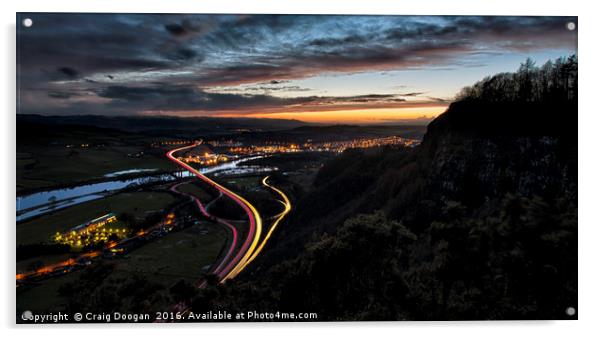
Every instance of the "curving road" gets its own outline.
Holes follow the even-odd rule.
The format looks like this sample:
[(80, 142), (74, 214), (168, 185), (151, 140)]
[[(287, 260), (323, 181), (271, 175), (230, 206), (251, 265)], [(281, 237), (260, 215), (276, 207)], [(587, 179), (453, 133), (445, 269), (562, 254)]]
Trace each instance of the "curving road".
[(279, 214), (277, 216), (270, 229), (267, 233), (264, 239), (246, 263), (246, 266), (253, 261), (258, 255), (262, 250), (276, 228), (283, 218), (291, 211), (292, 207), (291, 203), (287, 196), (280, 190), (273, 186), (267, 183), (269, 176), (266, 176), (262, 181), (263, 185), (273, 190), (282, 197), (282, 201), (280, 201), (285, 207), (283, 211)]
[[(187, 196), (193, 200), (203, 215), (210, 219), (219, 223), (225, 227), (226, 229), (230, 231), (232, 239), (230, 245), (227, 252), (221, 260), (217, 267), (213, 269), (212, 273), (216, 274), (221, 280), (225, 275), (224, 266), (227, 261), (229, 261), (236, 247), (238, 240), (238, 232), (236, 228), (231, 224), (225, 220), (211, 215), (207, 212), (206, 208), (196, 196), (186, 193), (180, 191), (176, 188), (185, 183), (178, 183), (170, 188), (171, 191), (177, 193)], [(205, 283), (204, 281), (199, 284), (199, 287), (203, 287)]]
[[(194, 201), (203, 215), (221, 224), (232, 233), (232, 240), (226, 254), (211, 272), (217, 275), (220, 281), (223, 282), (236, 276), (258, 256), (283, 218), (291, 211), (292, 207), (288, 198), (282, 191), (267, 183), (268, 175), (262, 181), (263, 185), (271, 189), (282, 197), (280, 201), (284, 206), (284, 210), (273, 218), (276, 218), (260, 244), (262, 221), (258, 211), (245, 199), (208, 178), (187, 164), (180, 161), (173, 156), (175, 152), (198, 146), (193, 144), (172, 150), (167, 153), (167, 157), (219, 191), (221, 197), (226, 196), (234, 201), (243, 208), (248, 217), (249, 225), (249, 231), (236, 256), (232, 257), (239, 243), (239, 233), (236, 227), (226, 220), (211, 215), (199, 199), (192, 195), (182, 192), (177, 189), (182, 183), (176, 184), (171, 187), (171, 191), (188, 196)], [(76, 264), (74, 259), (70, 259), (40, 269), (36, 271), (18, 274), (16, 276), (17, 281), (22, 281), (31, 277), (47, 274), (70, 267)], [(101, 252), (97, 251), (80, 255), (79, 258), (93, 258), (99, 256)], [(147, 234), (149, 230), (136, 234), (140, 236)], [(205, 282), (201, 282), (198, 287), (204, 286)]]
[(252, 204), (242, 197), (208, 178), (192, 167), (174, 157), (174, 153), (198, 146), (196, 143), (191, 145), (171, 150), (166, 155), (169, 159), (193, 174), (200, 179), (216, 189), (224, 195), (231, 199), (241, 207), (245, 212), (248, 218), (249, 224), (249, 229), (246, 238), (237, 254), (222, 270), (223, 277), (219, 282), (223, 282), (236, 276), (245, 268), (258, 245), (261, 236), (262, 228), (262, 221), (258, 212)]

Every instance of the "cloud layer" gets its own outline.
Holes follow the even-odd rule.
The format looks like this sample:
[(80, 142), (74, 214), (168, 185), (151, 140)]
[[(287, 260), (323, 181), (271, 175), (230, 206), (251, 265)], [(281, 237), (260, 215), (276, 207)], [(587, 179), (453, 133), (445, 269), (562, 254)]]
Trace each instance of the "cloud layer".
[(327, 93), (316, 94), (313, 90), (290, 82), (301, 79), (339, 74), (446, 67), (463, 67), (468, 59), (482, 56), (553, 49), (576, 49), (576, 31), (567, 31), (565, 24), (577, 18), (558, 17), (348, 16), (251, 15), (62, 14), (22, 14), (18, 18), (31, 17), (35, 23), (31, 28), (18, 28), (19, 109), (21, 113), (64, 114), (138, 114), (158, 112), (209, 115), (215, 114), (248, 115), (255, 112), (308, 111), (379, 108), (446, 104), (445, 98), (428, 96), (427, 92), (409, 91), (405, 93), (386, 92), (377, 88), (367, 94), (334, 96)]

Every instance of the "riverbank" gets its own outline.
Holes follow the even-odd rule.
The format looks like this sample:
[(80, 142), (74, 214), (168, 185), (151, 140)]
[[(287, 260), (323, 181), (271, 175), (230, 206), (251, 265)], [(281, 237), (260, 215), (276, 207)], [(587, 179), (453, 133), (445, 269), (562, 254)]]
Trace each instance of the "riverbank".
[[(46, 190), (26, 195), (18, 196), (16, 201), (17, 209), (17, 223), (61, 209), (67, 208), (77, 204), (105, 197), (119, 191), (123, 191), (129, 187), (136, 188), (155, 184), (162, 183), (176, 179), (176, 173), (184, 177), (190, 175), (190, 172), (174, 171), (163, 172), (153, 171), (153, 175), (146, 172), (142, 172), (131, 175), (120, 175), (119, 178), (104, 178), (99, 181), (93, 180), (88, 183), (80, 184), (69, 187)], [(209, 167), (205, 167), (200, 170), (203, 174), (207, 174), (230, 170), (234, 170), (238, 169), (240, 163), (265, 157), (263, 156), (252, 156)]]
[(119, 180), (126, 180), (139, 178), (154, 175), (170, 174), (181, 171), (175, 168), (171, 170), (154, 170), (150, 175), (148, 171), (143, 171), (135, 173), (130, 173), (113, 176), (108, 176), (108, 175), (116, 173), (108, 173), (107, 176), (102, 177), (67, 183), (58, 184), (50, 186), (18, 190), (16, 193), (16, 197), (23, 197), (37, 193), (46, 192), (55, 190), (75, 188), (75, 187)]

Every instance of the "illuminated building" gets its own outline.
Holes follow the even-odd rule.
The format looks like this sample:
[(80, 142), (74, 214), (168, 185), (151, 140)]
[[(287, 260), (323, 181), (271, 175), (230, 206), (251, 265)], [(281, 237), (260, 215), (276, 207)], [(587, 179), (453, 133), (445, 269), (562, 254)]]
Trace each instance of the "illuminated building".
[(115, 215), (111, 213), (105, 215), (87, 222), (74, 227), (63, 233), (57, 232), (53, 237), (54, 242), (71, 246), (73, 248), (80, 248), (91, 245), (108, 242), (110, 238), (115, 237), (119, 239), (124, 239), (127, 235), (127, 229), (117, 227), (117, 219)]

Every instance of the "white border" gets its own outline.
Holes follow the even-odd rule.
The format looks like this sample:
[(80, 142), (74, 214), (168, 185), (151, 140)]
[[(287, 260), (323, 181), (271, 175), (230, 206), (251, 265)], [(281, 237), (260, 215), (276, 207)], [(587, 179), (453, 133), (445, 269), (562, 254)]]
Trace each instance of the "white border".
[[(601, 268), (599, 247), (602, 236), (599, 205), (601, 161), (600, 138), (602, 123), (600, 104), (597, 99), (600, 95), (600, 48), (599, 43), (601, 18), (594, 1), (552, 1), (498, 0), (493, 1), (461, 0), (433, 0), (411, 1), (376, 0), (351, 2), (351, 0), (228, 0), (211, 1), (193, 0), (170, 1), (116, 0), (93, 1), (77, 0), (22, 0), (11, 3), (2, 2), (2, 72), (1, 90), (3, 139), (1, 143), (4, 156), (2, 175), (3, 241), (2, 289), (5, 293), (0, 308), (0, 317), (3, 329), (10, 329), (9, 334), (44, 336), (86, 335), (95, 336), (133, 334), (142, 328), (147, 336), (163, 336), (167, 334), (187, 335), (288, 336), (305, 336), (319, 333), (355, 336), (363, 336), (371, 330), (383, 336), (406, 334), (425, 336), (507, 336), (534, 334), (545, 336), (602, 335), (597, 319), (602, 316), (601, 303)], [(374, 14), (483, 15), (573, 15), (579, 16), (579, 156), (579, 321), (505, 322), (394, 322), (372, 323), (300, 323), (241, 324), (115, 325), (108, 326), (96, 325), (18, 327), (14, 325), (14, 253), (15, 134), (15, 14), (17, 12), (79, 12), (230, 13)]]

